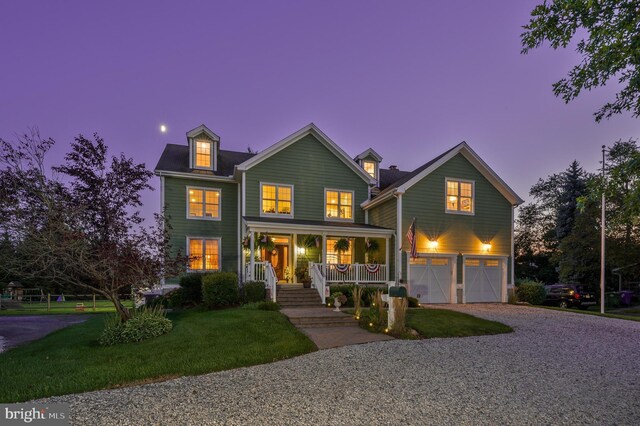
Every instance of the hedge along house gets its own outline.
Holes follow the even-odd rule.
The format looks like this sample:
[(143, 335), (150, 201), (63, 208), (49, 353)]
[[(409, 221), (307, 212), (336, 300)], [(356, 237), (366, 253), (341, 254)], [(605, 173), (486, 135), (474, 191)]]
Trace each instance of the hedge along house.
[[(276, 284), (294, 283), (308, 274), (324, 303), (328, 285), (335, 283), (385, 283), (391, 281), (407, 284), (411, 294), (426, 303), (506, 302), (506, 286), (512, 280), (513, 234), (513, 209), (523, 201), (463, 142), (412, 172), (380, 168), (382, 158), (371, 148), (352, 159), (314, 124), (310, 124), (257, 154), (222, 150), (219, 136), (203, 125), (187, 132), (187, 145), (167, 145), (155, 170), (161, 181), (161, 204), (170, 218), (172, 247), (192, 257), (187, 272), (224, 270), (237, 272), (242, 281), (263, 280), (276, 300)], [(411, 257), (407, 232), (413, 222), (415, 226), (416, 257)]]

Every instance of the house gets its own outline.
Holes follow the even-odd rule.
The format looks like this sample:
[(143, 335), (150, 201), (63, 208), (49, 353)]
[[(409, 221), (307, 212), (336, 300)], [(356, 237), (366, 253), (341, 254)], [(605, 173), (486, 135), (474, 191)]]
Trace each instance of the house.
[[(204, 125), (187, 132), (187, 144), (167, 144), (155, 170), (161, 181), (161, 204), (170, 218), (172, 247), (192, 257), (187, 272), (224, 270), (237, 272), (242, 281), (263, 279), (275, 300), (277, 283), (296, 283), (306, 270), (323, 301), (329, 284), (341, 282), (369, 284), (393, 281), (407, 284), (410, 294), (427, 303), (507, 302), (507, 285), (512, 283), (513, 233), (514, 207), (523, 202), (464, 141), (412, 171), (401, 171), (397, 167), (381, 168), (382, 157), (371, 148), (352, 158), (314, 124), (310, 124), (256, 154), (222, 149), (220, 137)], [(415, 229), (415, 257), (411, 256), (408, 230)]]

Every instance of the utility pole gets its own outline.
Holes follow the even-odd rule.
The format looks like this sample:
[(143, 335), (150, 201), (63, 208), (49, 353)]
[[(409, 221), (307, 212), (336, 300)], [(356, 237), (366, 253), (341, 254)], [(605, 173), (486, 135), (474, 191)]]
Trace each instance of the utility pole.
[(604, 314), (605, 312), (605, 186), (606, 182), (605, 167), (605, 151), (606, 147), (604, 144), (602, 147), (602, 187), (601, 210), (601, 260), (600, 283), (600, 312)]

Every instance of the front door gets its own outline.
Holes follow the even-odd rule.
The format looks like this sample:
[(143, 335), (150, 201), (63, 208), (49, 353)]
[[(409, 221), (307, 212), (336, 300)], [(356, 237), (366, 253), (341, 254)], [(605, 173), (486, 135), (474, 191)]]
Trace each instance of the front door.
[(275, 247), (269, 251), (262, 249), (262, 259), (271, 263), (274, 269), (278, 282), (289, 282), (291, 278), (291, 271), (288, 271), (289, 265), (289, 237), (272, 237)]

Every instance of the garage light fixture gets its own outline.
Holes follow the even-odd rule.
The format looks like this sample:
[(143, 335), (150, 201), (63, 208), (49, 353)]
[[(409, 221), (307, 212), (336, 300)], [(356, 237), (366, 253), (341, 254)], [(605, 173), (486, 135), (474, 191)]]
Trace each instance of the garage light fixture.
[(438, 241), (436, 240), (430, 240), (428, 244), (428, 246), (429, 248), (434, 250), (437, 249), (438, 245)]
[(491, 250), (492, 245), (489, 243), (483, 243), (482, 246), (482, 250), (485, 252), (487, 252)]

